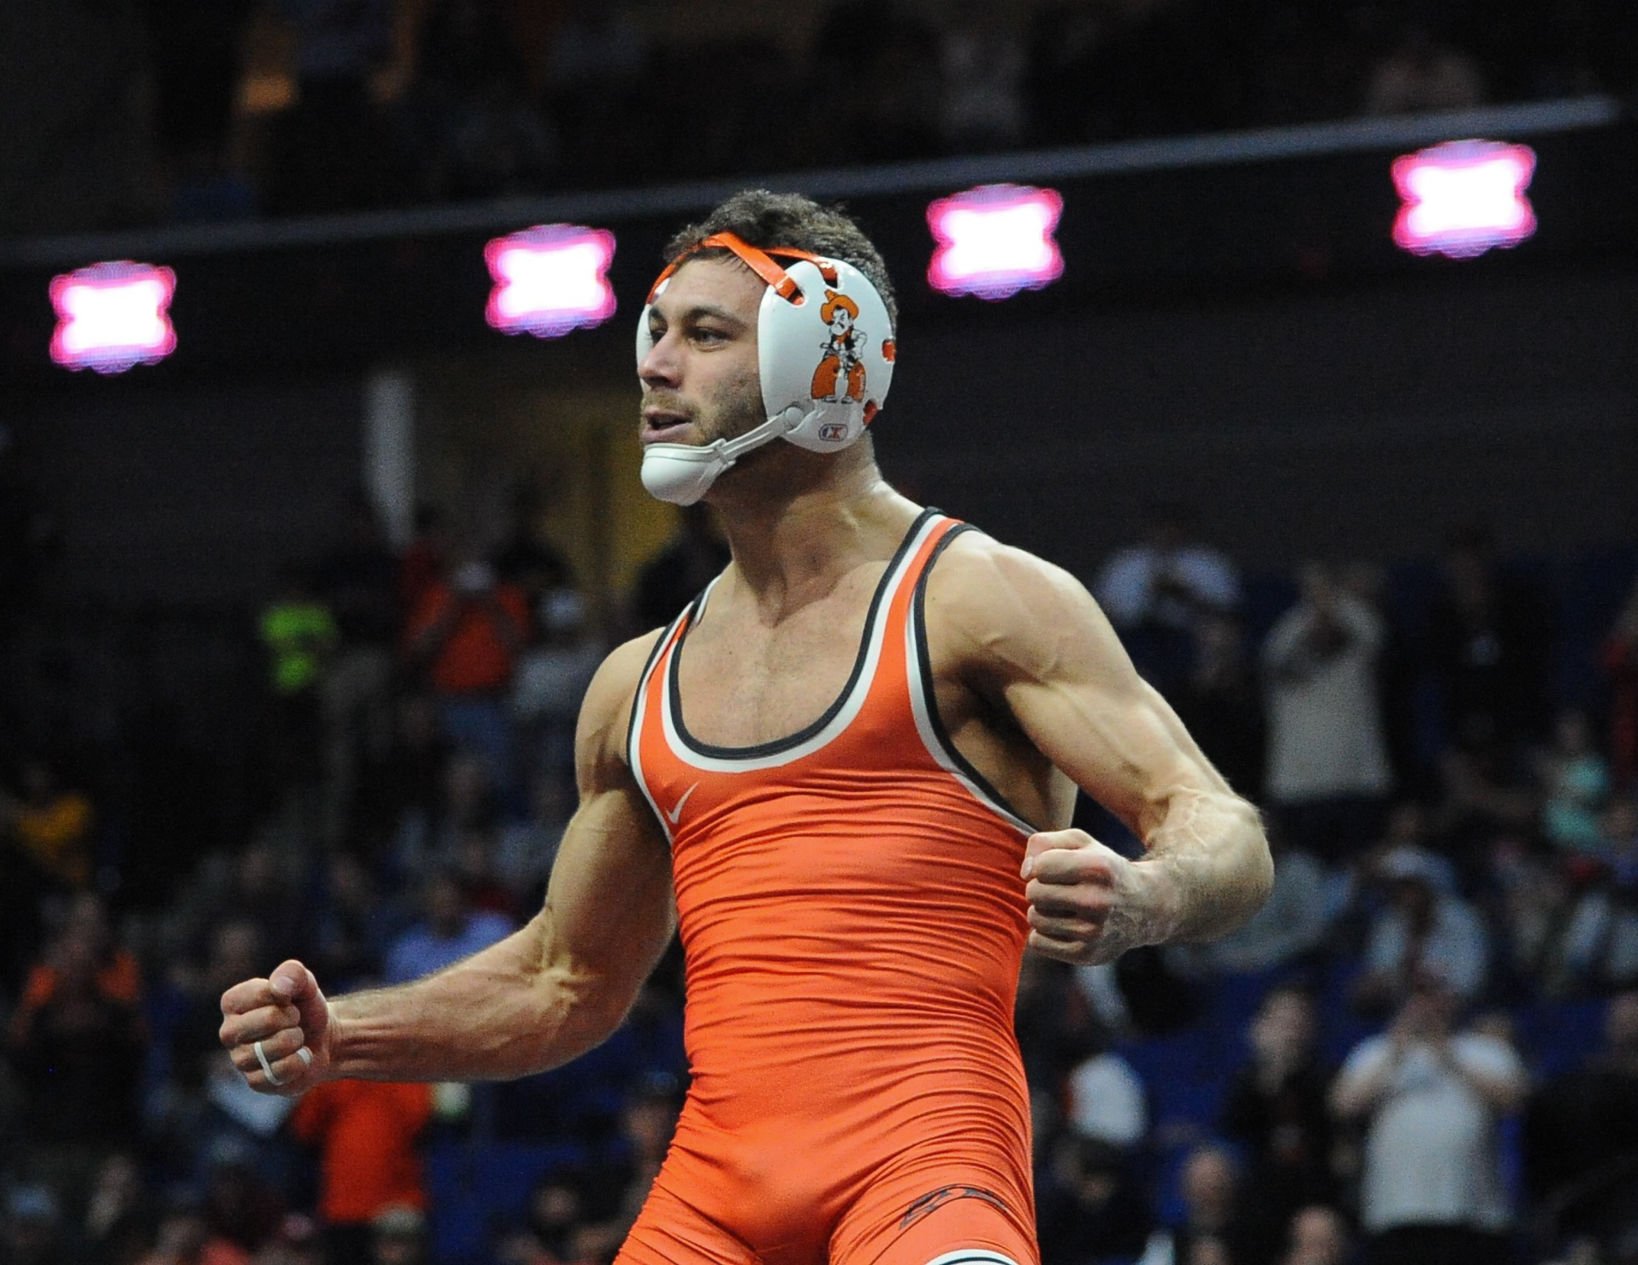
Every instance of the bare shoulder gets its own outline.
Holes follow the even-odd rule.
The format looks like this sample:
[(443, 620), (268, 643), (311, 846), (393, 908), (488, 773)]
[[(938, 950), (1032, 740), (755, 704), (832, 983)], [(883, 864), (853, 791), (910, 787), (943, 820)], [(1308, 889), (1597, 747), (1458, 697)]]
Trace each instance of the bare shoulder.
[(974, 531), (956, 537), (929, 575), (926, 594), (929, 629), (954, 651), (983, 660), (994, 660), (1033, 675), (1069, 658), (1114, 656), (1121, 662), (1126, 658), (1107, 619), (1084, 585), (1063, 568), (1029, 552)]
[(661, 631), (657, 629), (633, 638), (613, 649), (603, 660), (588, 686), (582, 702), (576, 736), (577, 761), (583, 765), (587, 759), (622, 758), (626, 729), (639, 680)]

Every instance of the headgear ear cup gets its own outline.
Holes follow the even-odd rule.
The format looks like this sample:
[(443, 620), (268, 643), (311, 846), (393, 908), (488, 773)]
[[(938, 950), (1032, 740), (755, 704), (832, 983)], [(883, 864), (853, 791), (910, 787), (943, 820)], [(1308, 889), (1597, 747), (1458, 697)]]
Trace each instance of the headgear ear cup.
[(881, 406), (890, 385), (896, 353), (892, 324), (884, 302), (864, 274), (847, 262), (824, 260), (826, 277), (820, 264), (803, 259), (793, 263), (786, 269), (798, 287), (799, 295), (787, 300), (771, 288), (763, 296), (758, 319), (759, 366), (764, 404), (770, 418), (799, 411), (782, 436), (811, 451), (837, 451), (857, 441)]
[[(658, 498), (684, 505), (694, 503), (745, 453), (781, 437), (810, 451), (835, 452), (850, 446), (862, 435), (885, 400), (897, 351), (886, 303), (866, 276), (851, 264), (784, 247), (760, 251), (729, 233), (710, 236), (694, 249), (720, 245), (732, 251), (768, 283), (758, 313), (759, 376), (767, 422), (732, 440), (718, 440), (709, 445), (653, 444), (645, 448), (642, 472), (643, 485)], [(655, 283), (639, 320), (636, 344), (639, 365), (653, 347), (647, 314), (686, 255), (672, 262)], [(787, 269), (774, 262), (773, 254), (795, 257)]]

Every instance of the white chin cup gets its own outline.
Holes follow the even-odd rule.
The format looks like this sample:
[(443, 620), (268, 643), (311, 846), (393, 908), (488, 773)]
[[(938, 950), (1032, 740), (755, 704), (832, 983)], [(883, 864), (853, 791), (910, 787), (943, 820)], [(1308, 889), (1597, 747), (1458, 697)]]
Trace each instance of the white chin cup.
[(789, 409), (734, 439), (715, 441), (706, 445), (659, 443), (649, 445), (644, 449), (640, 475), (645, 489), (657, 499), (682, 506), (694, 505), (705, 495), (719, 476), (734, 465), (745, 454), (784, 435), (803, 418), (799, 409)]
[(645, 489), (657, 499), (682, 506), (693, 505), (703, 497), (717, 477), (732, 464), (720, 452), (720, 444), (703, 447), (664, 443), (650, 445), (644, 449), (640, 474)]

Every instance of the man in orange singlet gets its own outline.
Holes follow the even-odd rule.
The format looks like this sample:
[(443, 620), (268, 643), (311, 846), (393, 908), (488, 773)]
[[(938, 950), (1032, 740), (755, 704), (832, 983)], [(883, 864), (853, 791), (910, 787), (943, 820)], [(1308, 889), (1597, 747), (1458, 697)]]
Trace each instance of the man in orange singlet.
[[(561, 845), (542, 912), (510, 938), (422, 981), (330, 1000), (297, 960), (224, 993), (221, 1038), (253, 1088), (290, 1095), (336, 1077), (446, 1080), (515, 1077), (562, 1064), (610, 1035), (677, 927), (685, 950), (690, 1087), (671, 1147), (618, 1265), (1035, 1265), (1027, 1093), (1011, 1019), (1024, 947), (1077, 963), (1107, 962), (1131, 946), (1218, 935), (1242, 923), (1267, 895), (1272, 867), (1258, 815), (1205, 760), (1168, 705), (1138, 677), (1095, 601), (1065, 572), (900, 496), (880, 478), (868, 434), (896, 358), (891, 290), (879, 254), (850, 219), (795, 195), (738, 194), (674, 240), (638, 328), (644, 485), (665, 500), (713, 505), (732, 547), (732, 562), (671, 624), (612, 651), (587, 691), (576, 736), (580, 805)], [(833, 335), (820, 312), (842, 294), (854, 306), (859, 390), (814, 396), (814, 373)], [(1077, 785), (1129, 824), (1146, 851), (1133, 861), (1067, 826)]]

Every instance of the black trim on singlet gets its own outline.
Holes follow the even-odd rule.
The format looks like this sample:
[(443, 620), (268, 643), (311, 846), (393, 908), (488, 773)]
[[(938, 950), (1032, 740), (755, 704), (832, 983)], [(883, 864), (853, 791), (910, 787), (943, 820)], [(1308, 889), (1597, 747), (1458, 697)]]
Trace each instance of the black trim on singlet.
[(1017, 820), (1039, 829), (987, 780), (956, 747), (942, 719), (938, 707), (926, 632), (925, 605), (926, 590), (931, 572), (945, 549), (960, 535), (978, 529), (964, 523), (946, 534), (935, 546), (916, 582), (910, 626), (914, 642), (918, 670), (930, 725), (942, 751), (987, 797)]
[(714, 759), (760, 759), (792, 749), (817, 735), (835, 718), (852, 694), (859, 680), (887, 586), (906, 558), (912, 542), (930, 519), (941, 513), (929, 506), (921, 512), (907, 530), (877, 584), (868, 609), (851, 673), (838, 695), (820, 717), (795, 734), (766, 743), (740, 747), (719, 746), (702, 742), (688, 731), (683, 718), (679, 686), (681, 654), (693, 623), (683, 629), (671, 651), (667, 704), (679, 740), (685, 748)]

